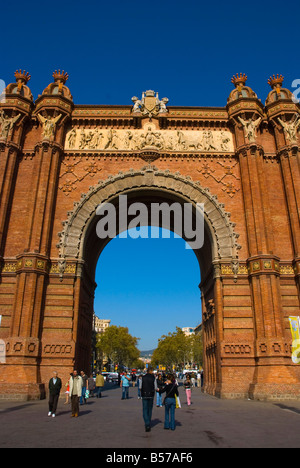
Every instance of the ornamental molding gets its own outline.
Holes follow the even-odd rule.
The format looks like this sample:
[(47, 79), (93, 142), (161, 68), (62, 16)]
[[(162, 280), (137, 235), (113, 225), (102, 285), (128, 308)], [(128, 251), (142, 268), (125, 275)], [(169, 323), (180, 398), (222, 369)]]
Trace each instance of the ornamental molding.
[[(248, 265), (244, 262), (234, 261), (226, 263), (215, 262), (214, 266), (218, 276), (229, 276), (233, 277), (240, 276), (248, 276), (251, 272), (251, 268), (255, 272), (261, 271), (260, 263), (254, 261), (252, 266)], [(65, 275), (76, 275), (81, 262), (67, 262), (63, 259), (57, 259), (55, 260), (51, 260), (51, 264), (48, 263), (46, 268), (46, 262), (42, 264), (43, 260), (36, 265), (36, 269), (40, 271), (43, 270), (51, 275), (57, 275), (61, 277)], [(296, 261), (293, 263), (282, 262), (275, 264), (274, 262), (274, 270), (282, 276), (293, 276), (300, 274), (300, 261)], [(1, 261), (1, 274), (16, 274), (24, 265), (19, 261), (21, 260), (11, 259)], [(268, 264), (264, 264), (264, 271), (269, 271)], [(33, 266), (28, 263), (25, 268), (29, 268)]]
[(225, 211), (225, 205), (219, 202), (217, 196), (211, 194), (209, 189), (201, 186), (199, 181), (195, 182), (189, 177), (182, 176), (179, 172), (173, 174), (168, 170), (162, 171), (149, 164), (140, 170), (132, 170), (112, 176), (90, 188), (89, 193), (83, 193), (79, 202), (74, 203), (74, 210), (68, 213), (68, 219), (62, 223), (63, 231), (59, 233), (60, 241), (58, 245), (60, 260), (83, 259), (83, 247), (86, 229), (91, 221), (95, 216), (96, 210), (99, 204), (106, 202), (124, 193), (150, 187), (157, 190), (166, 191), (182, 198), (185, 202), (189, 201), (193, 204), (204, 203), (205, 218), (214, 239), (213, 244), (214, 260), (223, 259), (237, 259), (241, 247), (238, 243), (239, 234), (234, 231), (235, 225), (230, 219), (231, 214)]

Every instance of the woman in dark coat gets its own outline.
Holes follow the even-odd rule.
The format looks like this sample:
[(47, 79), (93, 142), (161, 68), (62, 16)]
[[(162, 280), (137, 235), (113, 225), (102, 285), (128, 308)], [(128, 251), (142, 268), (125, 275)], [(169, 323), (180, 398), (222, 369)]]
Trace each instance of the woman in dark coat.
[(169, 374), (166, 382), (164, 387), (160, 391), (161, 394), (166, 393), (165, 402), (165, 420), (164, 429), (167, 430), (171, 429), (173, 432), (175, 429), (175, 419), (176, 401), (175, 396), (179, 396), (178, 387), (176, 383), (175, 377), (171, 374)]

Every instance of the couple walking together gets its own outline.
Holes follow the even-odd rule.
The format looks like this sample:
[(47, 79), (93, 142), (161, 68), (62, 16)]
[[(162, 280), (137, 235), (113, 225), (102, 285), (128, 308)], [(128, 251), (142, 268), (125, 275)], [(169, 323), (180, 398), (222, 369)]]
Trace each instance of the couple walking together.
[[(79, 411), (79, 402), (81, 398), (85, 395), (86, 387), (83, 386), (88, 384), (86, 384), (86, 380), (81, 376), (74, 370), (69, 381), (69, 389), (68, 391), (71, 398), (72, 413), (72, 417), (78, 417)], [(49, 411), (48, 416), (55, 418), (60, 394), (62, 387), (62, 381), (58, 376), (57, 372), (54, 372), (53, 375), (49, 382)], [(83, 372), (81, 373), (85, 376)]]
[(152, 415), (155, 393), (158, 392), (161, 394), (167, 393), (164, 401), (165, 407), (165, 420), (164, 429), (169, 430), (175, 430), (175, 419), (176, 399), (179, 395), (175, 377), (171, 374), (168, 375), (165, 385), (158, 389), (156, 380), (152, 368), (149, 368), (146, 375), (142, 379), (142, 383), (141, 394), (143, 402), (143, 414), (146, 432), (151, 432), (151, 423)]

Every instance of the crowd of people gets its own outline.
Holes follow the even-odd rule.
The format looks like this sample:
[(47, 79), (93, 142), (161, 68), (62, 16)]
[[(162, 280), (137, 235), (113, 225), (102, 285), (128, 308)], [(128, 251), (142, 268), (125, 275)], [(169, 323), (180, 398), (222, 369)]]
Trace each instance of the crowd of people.
[[(195, 373), (179, 375), (159, 373), (155, 376), (153, 368), (149, 367), (146, 374), (137, 376), (136, 373), (131, 374), (126, 372), (119, 374), (118, 383), (122, 390), (122, 400), (129, 400), (129, 389), (132, 382), (133, 388), (137, 383), (138, 395), (138, 399), (142, 400), (143, 412), (146, 433), (151, 431), (151, 424), (154, 402), (156, 399), (156, 406), (160, 408), (165, 407), (165, 416), (164, 429), (175, 431), (175, 414), (176, 408), (181, 408), (181, 403), (179, 395), (179, 385), (178, 378), (184, 379), (183, 385), (186, 395), (186, 402), (189, 407), (192, 403), (192, 389), (197, 385), (201, 388), (201, 373), (195, 376)], [(72, 373), (66, 385), (66, 399), (65, 404), (71, 403), (71, 417), (78, 418), (80, 405), (87, 404), (88, 399), (92, 396), (100, 399), (105, 385), (105, 377), (99, 372), (95, 378), (91, 375), (89, 378), (82, 370), (79, 375), (76, 369)], [(56, 418), (57, 407), (62, 387), (62, 382), (58, 375), (55, 371), (49, 382), (49, 411), (48, 416)]]

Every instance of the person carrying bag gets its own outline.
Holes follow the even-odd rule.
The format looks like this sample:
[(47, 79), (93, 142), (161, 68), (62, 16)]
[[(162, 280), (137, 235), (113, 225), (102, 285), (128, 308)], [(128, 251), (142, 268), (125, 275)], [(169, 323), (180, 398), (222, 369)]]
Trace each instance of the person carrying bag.
[(165, 385), (160, 391), (161, 394), (166, 393), (166, 396), (164, 400), (165, 412), (165, 420), (164, 429), (167, 430), (171, 429), (173, 432), (175, 429), (175, 419), (176, 401), (176, 397), (179, 397), (178, 387), (175, 379), (173, 375), (169, 374)]
[(179, 396), (175, 395), (176, 405), (176, 409), (181, 409), (181, 402)]

